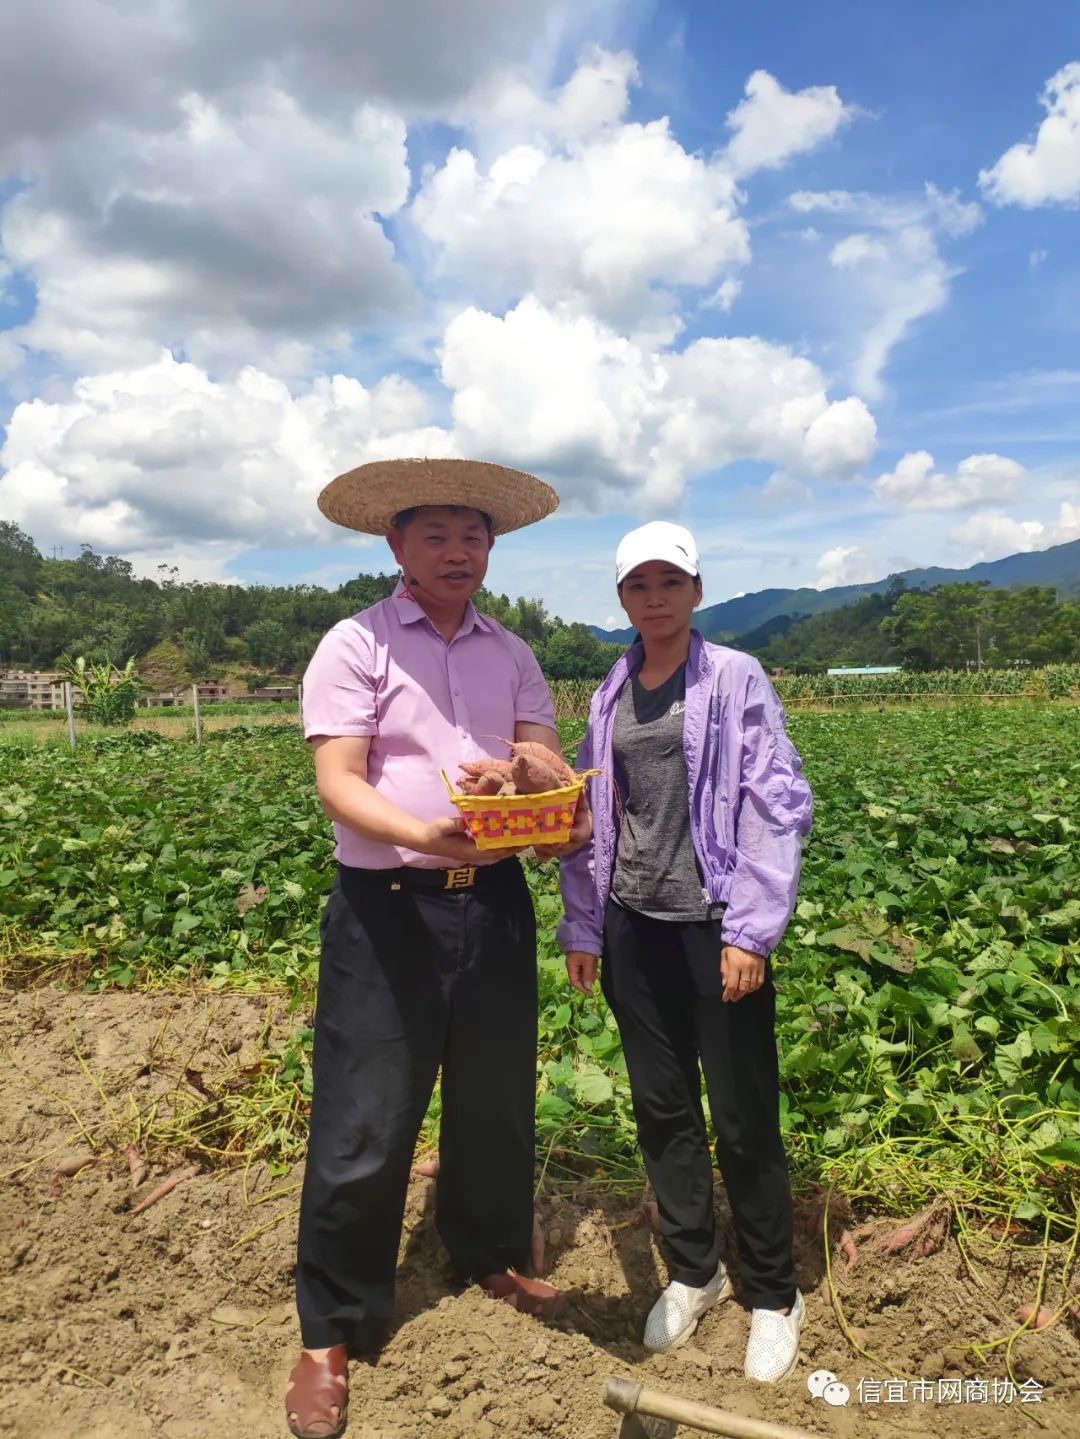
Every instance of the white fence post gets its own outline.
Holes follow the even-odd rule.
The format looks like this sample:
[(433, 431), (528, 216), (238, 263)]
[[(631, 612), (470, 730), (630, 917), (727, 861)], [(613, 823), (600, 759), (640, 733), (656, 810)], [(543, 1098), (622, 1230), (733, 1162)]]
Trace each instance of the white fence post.
[(303, 728), (303, 684), (300, 680), (297, 685), (298, 693), (298, 718), (301, 728)]
[(69, 743), (73, 752), (76, 748), (76, 736), (74, 716), (72, 686), (70, 682), (64, 682), (63, 688), (67, 718)]
[(194, 715), (194, 719), (195, 739), (196, 743), (201, 743), (201, 720), (199, 703), (198, 684), (193, 684), (192, 688)]

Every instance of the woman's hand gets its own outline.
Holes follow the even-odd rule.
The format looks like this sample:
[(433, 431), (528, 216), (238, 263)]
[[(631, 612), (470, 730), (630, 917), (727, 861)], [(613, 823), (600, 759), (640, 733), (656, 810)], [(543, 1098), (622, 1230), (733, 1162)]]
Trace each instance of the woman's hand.
[(585, 846), (592, 837), (593, 829), (592, 815), (586, 797), (582, 794), (578, 803), (568, 841), (561, 845), (534, 845), (534, 854), (540, 863), (554, 858), (562, 860)]
[(736, 1002), (759, 989), (765, 981), (765, 956), (730, 945), (722, 946), (721, 959), (721, 974), (724, 985), (722, 997), (724, 1001)]
[(598, 955), (572, 950), (566, 957), (566, 964), (569, 981), (573, 988), (586, 996), (591, 993), (596, 980), (598, 961)]

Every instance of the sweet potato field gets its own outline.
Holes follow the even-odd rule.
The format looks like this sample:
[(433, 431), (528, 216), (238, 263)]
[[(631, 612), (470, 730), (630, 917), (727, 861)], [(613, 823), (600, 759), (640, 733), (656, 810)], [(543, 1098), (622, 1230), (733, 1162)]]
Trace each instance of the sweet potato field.
[[(778, 1025), (784, 1080), (784, 1118), (797, 1184), (836, 1185), (846, 1195), (904, 1215), (943, 1195), (960, 1225), (976, 1214), (1009, 1232), (1019, 1224), (1066, 1236), (1075, 1224), (1080, 1154), (1080, 714), (1074, 707), (1030, 704), (996, 711), (979, 707), (797, 715), (790, 724), (815, 792), (816, 814), (796, 916), (777, 959)], [(10, 742), (0, 748), (0, 947), (5, 984), (90, 990), (160, 986), (284, 991), (295, 1005), (293, 1036), (234, 1085), (202, 1155), (196, 1113), (186, 1150), (213, 1163), (241, 1154), (284, 1166), (302, 1152), (320, 907), (332, 880), (331, 839), (313, 793), (309, 757), (294, 726), (284, 725), (216, 732), (201, 746), (142, 733), (98, 740), (72, 755), (60, 746)], [(541, 1012), (538, 1108), (542, 1165), (552, 1178), (588, 1169), (615, 1185), (638, 1177), (632, 1122), (618, 1035), (599, 995), (587, 1001), (569, 991), (553, 937), (560, 910), (555, 867), (528, 866), (540, 924)], [(568, 725), (563, 736), (571, 750), (581, 726)]]
[[(419, 1166), (410, 1190), (399, 1270), (400, 1323), (378, 1365), (358, 1376), (367, 1434), (392, 1439), (558, 1436), (609, 1439), (614, 1425), (599, 1396), (609, 1373), (841, 1439), (872, 1439), (884, 1417), (814, 1404), (804, 1375), (824, 1366), (873, 1396), (888, 1377), (933, 1400), (892, 1407), (888, 1425), (913, 1439), (934, 1431), (1015, 1439), (1042, 1413), (1045, 1433), (1076, 1435), (1080, 1366), (1080, 710), (1066, 702), (796, 713), (790, 721), (817, 799), (798, 907), (776, 964), (784, 1117), (795, 1188), (797, 1277), (808, 1306), (799, 1376), (773, 1390), (741, 1378), (746, 1313), (738, 1303), (719, 1306), (677, 1356), (644, 1356), (640, 1329), (663, 1274), (650, 1225), (618, 1034), (600, 998), (572, 994), (553, 937), (560, 910), (555, 867), (526, 863), (540, 923), (537, 1205), (544, 1273), (569, 1296), (568, 1319), (547, 1330), (447, 1276), (432, 1223), (433, 1182)], [(197, 1438), (227, 1428), (240, 1439), (278, 1432), (284, 1379), (295, 1353), (292, 1260), (307, 1120), (320, 908), (332, 880), (331, 837), (312, 790), (310, 758), (293, 722), (204, 733), (203, 745), (150, 732), (80, 737), (79, 749), (14, 733), (0, 743), (0, 1140), (5, 1198), (0, 1243), (11, 1295), (0, 1331), (0, 1433)], [(437, 1094), (421, 1137), (421, 1159), (438, 1134)], [(733, 1241), (721, 1186), (716, 1199), (728, 1258)], [(571, 752), (582, 726), (568, 722), (562, 737)]]

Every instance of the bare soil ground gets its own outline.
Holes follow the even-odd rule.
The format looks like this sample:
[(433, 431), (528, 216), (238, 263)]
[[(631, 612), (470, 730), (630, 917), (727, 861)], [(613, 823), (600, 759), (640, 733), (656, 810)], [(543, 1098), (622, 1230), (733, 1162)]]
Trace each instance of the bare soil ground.
[[(0, 1433), (55, 1439), (256, 1439), (285, 1433), (281, 1398), (298, 1342), (291, 1298), (298, 1172), (273, 1179), (260, 1164), (206, 1171), (139, 1216), (132, 1206), (188, 1156), (160, 1151), (151, 1173), (134, 1193), (123, 1149), (139, 1130), (168, 1119), (195, 1082), (220, 1091), (293, 1023), (279, 999), (191, 994), (70, 994), (0, 993), (0, 1177)], [(612, 1375), (817, 1434), (863, 1439), (873, 1436), (1080, 1436), (1080, 1324), (1068, 1315), (1048, 1331), (1024, 1334), (1012, 1347), (1013, 1375), (1045, 1386), (1039, 1403), (995, 1399), (938, 1404), (905, 1389), (906, 1402), (858, 1402), (858, 1380), (1004, 1379), (1006, 1345), (997, 1346), (982, 1365), (961, 1347), (1010, 1335), (1020, 1305), (1034, 1296), (1042, 1250), (984, 1242), (967, 1262), (952, 1239), (929, 1258), (910, 1261), (883, 1252), (894, 1219), (871, 1225), (850, 1268), (837, 1250), (834, 1274), (847, 1324), (864, 1330), (861, 1355), (845, 1337), (824, 1278), (824, 1248), (805, 1223), (798, 1274), (808, 1304), (800, 1364), (793, 1378), (774, 1388), (750, 1385), (740, 1376), (748, 1316), (736, 1297), (708, 1315), (690, 1344), (673, 1355), (648, 1358), (638, 1343), (644, 1318), (665, 1271), (636, 1200), (589, 1185), (541, 1194), (538, 1205), (547, 1238), (548, 1277), (572, 1297), (568, 1316), (546, 1327), (474, 1291), (451, 1287), (429, 1218), (433, 1181), (418, 1178), (411, 1189), (401, 1260), (398, 1326), (377, 1363), (352, 1366), (351, 1439), (519, 1439), (614, 1439), (617, 1419), (601, 1403), (605, 1381)], [(816, 1368), (832, 1369), (853, 1392), (849, 1406), (833, 1408), (808, 1393), (806, 1377)], [(73, 1178), (52, 1178), (57, 1161), (93, 1147), (100, 1157)], [(1064, 1248), (1048, 1266), (1060, 1274)]]

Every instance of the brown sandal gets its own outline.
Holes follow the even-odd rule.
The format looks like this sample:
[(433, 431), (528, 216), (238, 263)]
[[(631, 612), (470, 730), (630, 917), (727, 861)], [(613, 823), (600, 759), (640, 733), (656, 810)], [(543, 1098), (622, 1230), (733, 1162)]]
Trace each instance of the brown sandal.
[(330, 1347), (324, 1359), (316, 1360), (305, 1350), (290, 1375), (285, 1401), (288, 1428), (297, 1439), (336, 1439), (343, 1434), (347, 1423), (348, 1393), (348, 1348), (344, 1343)]
[(521, 1312), (545, 1320), (555, 1319), (566, 1309), (567, 1297), (543, 1281), (524, 1277), (511, 1269), (506, 1272), (488, 1275), (481, 1281), (480, 1286), (488, 1296), (507, 1303)]

